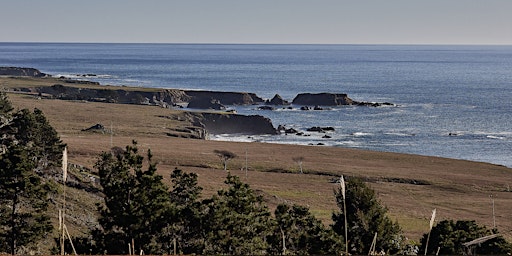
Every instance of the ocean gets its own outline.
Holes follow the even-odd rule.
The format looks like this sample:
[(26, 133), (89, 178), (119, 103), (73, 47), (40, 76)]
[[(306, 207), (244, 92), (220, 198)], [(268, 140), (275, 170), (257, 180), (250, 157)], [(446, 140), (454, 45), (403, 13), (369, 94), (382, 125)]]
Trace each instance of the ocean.
[[(277, 94), (290, 101), (299, 93), (345, 93), (355, 101), (390, 102), (396, 106), (374, 107), (341, 106), (318, 111), (300, 111), (296, 105), (293, 109), (258, 110), (256, 106), (232, 106), (238, 113), (263, 115), (270, 118), (275, 126), (282, 125), (304, 132), (306, 136), (289, 135), (257, 136), (230, 134), (213, 135), (211, 139), (313, 145), (322, 144), (330, 146), (416, 154), (487, 162), (512, 167), (512, 46), (404, 45), (234, 45), (212, 44), (89, 44), (67, 43), (0, 43), (0, 66), (32, 67), (52, 75), (97, 81), (103, 84), (224, 91), (252, 92), (268, 100)], [(335, 131), (324, 134), (304, 131), (313, 126), (334, 127)]]

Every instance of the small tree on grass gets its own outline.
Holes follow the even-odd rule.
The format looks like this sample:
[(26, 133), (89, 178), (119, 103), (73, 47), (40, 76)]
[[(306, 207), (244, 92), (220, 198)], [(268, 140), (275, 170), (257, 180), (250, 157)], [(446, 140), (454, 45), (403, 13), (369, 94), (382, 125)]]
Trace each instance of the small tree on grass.
[(293, 157), (292, 160), (298, 164), (301, 175), (303, 172), (303, 170), (302, 165), (305, 158), (303, 156), (299, 156), (297, 157)]
[(237, 157), (238, 156), (234, 153), (230, 151), (224, 150), (214, 150), (214, 153), (220, 158), (222, 162), (224, 167), (224, 171), (227, 171), (227, 162), (232, 159)]

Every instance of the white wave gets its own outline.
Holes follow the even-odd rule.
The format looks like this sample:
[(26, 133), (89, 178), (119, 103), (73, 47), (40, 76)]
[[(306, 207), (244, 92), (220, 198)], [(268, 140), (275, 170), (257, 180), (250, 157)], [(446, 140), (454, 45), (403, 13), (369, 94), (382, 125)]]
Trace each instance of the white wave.
[(365, 132), (355, 132), (350, 135), (352, 135), (358, 137), (366, 136), (370, 136), (374, 134), (366, 132)]
[(507, 138), (504, 137), (491, 135), (487, 135), (486, 137), (491, 139), (495, 139), (504, 140)]
[(74, 78), (97, 78), (106, 79), (115, 78), (114, 76), (106, 74), (56, 74), (52, 75), (55, 77)]
[(388, 132), (383, 134), (388, 135), (403, 137), (414, 136), (417, 134), (413, 133), (408, 133), (392, 132)]

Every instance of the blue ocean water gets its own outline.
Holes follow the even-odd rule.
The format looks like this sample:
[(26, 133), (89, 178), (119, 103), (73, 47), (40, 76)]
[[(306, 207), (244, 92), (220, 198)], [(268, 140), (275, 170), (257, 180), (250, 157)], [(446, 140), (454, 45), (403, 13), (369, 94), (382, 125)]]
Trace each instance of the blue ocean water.
[[(238, 113), (263, 115), (272, 119), (274, 125), (285, 125), (301, 131), (313, 126), (332, 126), (337, 130), (327, 134), (332, 138), (322, 138), (323, 134), (306, 132), (307, 136), (284, 135), (270, 136), (216, 135), (213, 139), (303, 144), (316, 144), (436, 156), (488, 162), (512, 167), (512, 46), (368, 45), (228, 45), (206, 44), (110, 44), (0, 43), (0, 66), (12, 66), (33, 67), (47, 73), (97, 81), (106, 84), (152, 87), (254, 92), (266, 99), (278, 94), (291, 101), (296, 94), (306, 92), (322, 92), (345, 93), (357, 101), (393, 102), (397, 106), (376, 108), (346, 106), (320, 111), (306, 111), (282, 109), (275, 111), (257, 110), (255, 106), (235, 106)], [(76, 77), (82, 74), (96, 74), (89, 77)]]

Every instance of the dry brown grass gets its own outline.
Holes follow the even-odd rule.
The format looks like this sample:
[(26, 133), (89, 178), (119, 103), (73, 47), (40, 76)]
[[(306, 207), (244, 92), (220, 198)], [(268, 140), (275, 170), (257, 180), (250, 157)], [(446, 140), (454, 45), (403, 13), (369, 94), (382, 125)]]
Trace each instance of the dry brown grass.
[[(507, 186), (512, 185), (512, 169), (491, 164), (433, 157), (318, 146), (303, 146), (257, 143), (241, 143), (172, 138), (165, 135), (169, 128), (190, 125), (186, 122), (160, 116), (179, 116), (181, 112), (157, 107), (98, 103), (90, 103), (40, 99), (28, 95), (8, 94), (15, 107), (41, 109), (69, 147), (69, 161), (92, 168), (99, 153), (110, 148), (111, 138), (109, 134), (86, 133), (80, 130), (100, 122), (108, 127), (112, 123), (114, 130), (113, 145), (123, 147), (135, 139), (144, 151), (150, 148), (159, 164), (158, 169), (168, 183), (171, 171), (176, 167), (198, 174), (200, 184), (204, 189), (204, 196), (211, 195), (224, 185), (225, 173), (220, 159), (212, 152), (217, 149), (231, 151), (240, 156), (228, 162), (228, 169), (265, 196), (270, 207), (285, 201), (309, 206), (313, 213), (326, 223), (330, 223), (331, 212), (337, 210), (333, 194), (336, 184), (330, 183), (332, 176), (314, 174), (319, 172), (334, 175), (359, 176), (373, 181), (368, 184), (377, 192), (380, 199), (388, 207), (391, 217), (399, 222), (408, 236), (418, 241), (422, 234), (428, 231), (428, 225), (432, 209), (437, 208), (437, 220), (448, 219), (471, 219), (487, 226), (492, 226), (492, 210), (489, 195), (495, 195), (496, 225), (510, 240), (512, 228), (512, 192), (507, 191)], [(425, 181), (431, 185), (417, 185), (393, 182), (387, 182), (390, 178)], [(17, 83), (43, 83), (24, 80), (12, 81), (3, 77), (0, 81), (0, 87)], [(297, 164), (291, 159), (298, 156), (304, 156), (303, 166), (305, 174), (299, 174)], [(247, 177), (241, 169), (245, 164), (245, 151), (247, 151), (249, 170)], [(276, 173), (271, 170), (279, 170), (289, 173)]]

